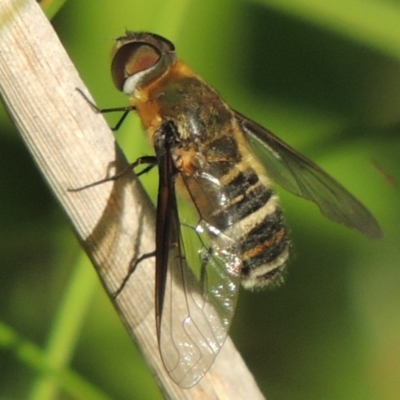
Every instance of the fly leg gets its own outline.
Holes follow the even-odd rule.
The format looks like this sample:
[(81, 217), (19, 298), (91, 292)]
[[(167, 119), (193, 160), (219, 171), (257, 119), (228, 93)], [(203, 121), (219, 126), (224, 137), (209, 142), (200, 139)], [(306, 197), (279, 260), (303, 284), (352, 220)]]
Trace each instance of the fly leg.
[(131, 170), (136, 168), (138, 166), (144, 164), (149, 164), (145, 168), (136, 174), (136, 176), (140, 176), (148, 172), (157, 165), (157, 159), (153, 156), (144, 156), (139, 158), (134, 162), (130, 164), (125, 168), (123, 170), (112, 176), (109, 176), (105, 178), (77, 188), (69, 188), (68, 191), (71, 192), (78, 192), (98, 185), (107, 182), (116, 180)]
[(155, 251), (152, 251), (154, 252), (144, 254), (135, 260), (135, 257), (133, 257), (132, 261), (131, 261), (129, 269), (126, 275), (122, 281), (119, 287), (112, 295), (112, 296), (115, 300), (122, 291), (127, 283), (139, 264), (141, 262), (147, 259), (155, 256)]
[[(205, 293), (209, 292), (206, 289), (206, 285), (208, 281), (207, 276), (207, 267), (212, 257), (214, 252), (212, 246), (207, 246), (203, 239), (201, 234), (198, 231), (196, 227), (185, 223), (181, 223), (181, 227), (182, 226), (186, 228), (191, 229), (198, 238), (200, 245), (199, 257), (200, 259), (200, 273), (198, 278), (200, 286), (206, 290), (202, 291)], [(198, 226), (201, 224), (199, 222)]]
[[(157, 159), (153, 156), (144, 156), (139, 158), (133, 163), (129, 165), (120, 172), (112, 176), (108, 176), (105, 178), (100, 180), (78, 188), (71, 188), (67, 191), (73, 192), (77, 192), (88, 188), (93, 187), (106, 182), (113, 181), (117, 180), (126, 173), (131, 170), (142, 164), (148, 164), (147, 167), (135, 175), (139, 176), (150, 171), (153, 167), (157, 165)], [(122, 116), (115, 126), (111, 129), (116, 132), (120, 127), (126, 118), (130, 111), (136, 110), (134, 106), (120, 107), (109, 108), (101, 109), (94, 104), (80, 88), (75, 88), (96, 113), (100, 113), (123, 112)]]
[(85, 100), (91, 107), (96, 113), (100, 113), (102, 114), (116, 112), (123, 112), (122, 116), (115, 126), (110, 129), (113, 131), (117, 131), (120, 127), (126, 118), (130, 111), (136, 110), (134, 106), (117, 107), (101, 109), (94, 104), (86, 95), (81, 89), (77, 88), (76, 89), (82, 96)]
[[(116, 174), (78, 188), (71, 188), (67, 190), (70, 192), (78, 192), (98, 185), (110, 181), (115, 181), (128, 172), (133, 169), (133, 170), (140, 165), (147, 164), (147, 166), (141, 171), (136, 173), (137, 177), (148, 172), (157, 165), (157, 160), (155, 156), (143, 156), (138, 159)], [(113, 131), (117, 131), (125, 120), (130, 111), (136, 110), (134, 106), (120, 107), (109, 108), (101, 109), (92, 102), (81, 89), (77, 88), (76, 89), (96, 113), (100, 113), (123, 112), (122, 116), (115, 126), (110, 129)], [(155, 251), (144, 254), (135, 260), (136, 257), (133, 257), (127, 274), (123, 280), (120, 286), (112, 295), (114, 299), (121, 293), (129, 279), (139, 263), (148, 258), (155, 256)]]
[[(133, 163), (129, 165), (120, 172), (110, 177), (105, 178), (100, 180), (78, 188), (71, 188), (67, 190), (70, 192), (78, 192), (98, 185), (110, 181), (114, 181), (118, 179), (126, 173), (140, 165), (144, 164), (148, 164), (145, 168), (136, 174), (138, 176), (148, 172), (157, 165), (157, 159), (153, 156), (144, 156), (139, 158)], [(155, 256), (155, 251), (144, 254), (135, 260), (135, 256), (133, 257), (128, 270), (127, 274), (123, 280), (120, 286), (112, 295), (114, 299), (121, 293), (133, 272), (134, 272), (138, 264), (142, 261), (148, 258)]]

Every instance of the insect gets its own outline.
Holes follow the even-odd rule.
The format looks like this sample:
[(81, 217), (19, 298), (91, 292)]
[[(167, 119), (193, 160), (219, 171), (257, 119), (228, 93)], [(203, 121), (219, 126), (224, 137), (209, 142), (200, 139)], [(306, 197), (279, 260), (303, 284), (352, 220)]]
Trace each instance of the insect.
[[(355, 229), (370, 238), (382, 237), (381, 229), (369, 211), (345, 189), (324, 171), (262, 127), (229, 107), (214, 90), (177, 57), (174, 46), (170, 41), (156, 34), (126, 32), (125, 36), (118, 38), (112, 53), (112, 75), (115, 86), (129, 96), (130, 105), (121, 120), (132, 110), (136, 110), (156, 154), (136, 163), (146, 162), (159, 168), (159, 187), (157, 205), (155, 262), (156, 266), (155, 308), (157, 335), (161, 357), (165, 367), (172, 379), (183, 388), (189, 388), (199, 381), (211, 366), (226, 338), (233, 316), (240, 284), (247, 288), (253, 289), (281, 283), (284, 269), (289, 256), (290, 244), (277, 197), (272, 188), (271, 179), (289, 191), (316, 203), (324, 215), (333, 221)], [(183, 218), (176, 197), (176, 189), (193, 205), (192, 210)], [(180, 233), (185, 228), (187, 235)]]

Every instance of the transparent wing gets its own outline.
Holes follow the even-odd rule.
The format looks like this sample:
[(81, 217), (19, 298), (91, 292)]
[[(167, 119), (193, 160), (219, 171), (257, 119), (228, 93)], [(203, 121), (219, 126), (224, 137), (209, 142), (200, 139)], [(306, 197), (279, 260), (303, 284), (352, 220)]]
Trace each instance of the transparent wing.
[[(235, 241), (204, 220), (195, 206), (183, 219), (186, 225), (180, 223), (175, 193), (173, 174), (171, 168), (172, 159), (167, 150), (165, 155), (158, 156), (160, 171), (160, 183), (157, 210), (156, 269), (156, 308), (157, 330), (160, 353), (165, 367), (172, 379), (183, 388), (189, 388), (199, 381), (212, 365), (226, 338), (231, 324), (236, 305), (240, 281), (239, 275), (241, 263)], [(215, 191), (215, 200), (224, 198), (217, 182), (206, 175), (196, 180), (200, 188), (207, 184), (208, 188)], [(181, 229), (187, 231), (181, 236)]]
[[(189, 268), (181, 245), (170, 251), (170, 256), (159, 336), (159, 343), (161, 356), (166, 369), (173, 380), (183, 388), (189, 388), (199, 381), (212, 365), (227, 336), (234, 313), (239, 287), (239, 277), (229, 273), (225, 268), (226, 261), (223, 255), (217, 255), (219, 245), (215, 244), (206, 245), (204, 242), (198, 255), (203, 270), (197, 277)], [(207, 225), (200, 223), (196, 231), (186, 232), (185, 236), (192, 234), (197, 237), (200, 233), (206, 240), (209, 233)], [(225, 239), (218, 239), (222, 244)]]
[(236, 117), (248, 141), (260, 160), (264, 165), (269, 176), (277, 183), (294, 194), (312, 201), (317, 204), (323, 214), (333, 221), (357, 230), (366, 236), (372, 238), (382, 237), (382, 232), (380, 226), (372, 215), (361, 203), (336, 181), (319, 167), (282, 141), (266, 129), (236, 112)]

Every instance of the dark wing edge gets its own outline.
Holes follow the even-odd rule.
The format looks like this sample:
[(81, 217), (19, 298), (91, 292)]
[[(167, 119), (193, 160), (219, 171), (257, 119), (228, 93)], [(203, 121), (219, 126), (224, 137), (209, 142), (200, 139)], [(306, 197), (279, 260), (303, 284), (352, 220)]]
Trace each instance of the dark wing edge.
[(381, 238), (383, 233), (378, 223), (371, 213), (347, 190), (318, 166), (282, 141), (271, 132), (239, 113), (235, 112), (236, 118), (252, 149), (266, 169), (268, 176), (285, 189), (296, 195), (312, 201), (319, 207), (323, 215), (335, 222), (357, 230), (367, 237), (372, 238)]

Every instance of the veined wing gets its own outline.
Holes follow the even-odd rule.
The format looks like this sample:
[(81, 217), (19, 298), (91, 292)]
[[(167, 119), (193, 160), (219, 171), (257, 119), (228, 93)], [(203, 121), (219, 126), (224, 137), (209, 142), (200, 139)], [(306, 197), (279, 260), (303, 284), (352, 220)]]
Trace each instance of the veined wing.
[[(156, 311), (157, 331), (160, 353), (165, 367), (172, 379), (183, 388), (189, 388), (199, 381), (212, 365), (227, 336), (235, 309), (240, 281), (239, 273), (241, 264), (235, 242), (207, 222), (193, 209), (195, 222), (189, 221), (189, 225), (181, 225), (179, 218), (175, 190), (174, 168), (169, 146), (165, 141), (155, 142), (155, 146), (159, 167), (160, 180), (157, 211), (156, 248)], [(215, 185), (214, 181), (207, 176), (200, 186), (204, 184)], [(181, 234), (181, 226), (187, 231), (183, 242)], [(220, 190), (216, 184), (215, 190)]]
[(282, 141), (266, 129), (237, 112), (236, 117), (248, 141), (259, 158), (264, 165), (268, 174), (274, 181), (293, 194), (303, 197), (316, 203), (324, 215), (333, 221), (357, 230), (366, 236), (372, 238), (382, 238), (382, 230), (373, 216), (360, 202), (335, 180), (315, 164)]

